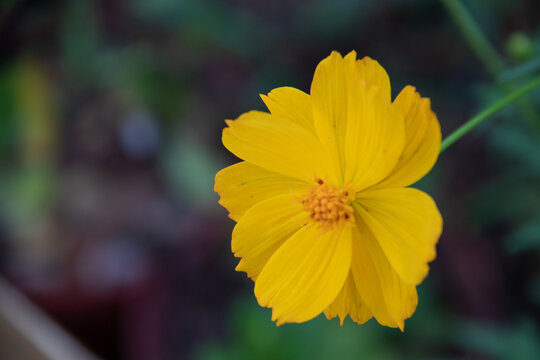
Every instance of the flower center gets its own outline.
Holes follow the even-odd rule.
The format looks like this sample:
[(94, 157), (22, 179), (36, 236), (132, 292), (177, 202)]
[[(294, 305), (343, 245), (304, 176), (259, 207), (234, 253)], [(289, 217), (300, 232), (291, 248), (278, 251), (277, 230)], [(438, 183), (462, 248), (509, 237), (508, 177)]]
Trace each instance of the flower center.
[(354, 224), (353, 208), (350, 204), (354, 197), (348, 190), (335, 187), (325, 183), (321, 180), (317, 179), (317, 185), (312, 186), (308, 191), (306, 195), (301, 202), (305, 211), (310, 213), (309, 217), (313, 221), (319, 224), (320, 227), (325, 230), (330, 230), (338, 226), (350, 225)]

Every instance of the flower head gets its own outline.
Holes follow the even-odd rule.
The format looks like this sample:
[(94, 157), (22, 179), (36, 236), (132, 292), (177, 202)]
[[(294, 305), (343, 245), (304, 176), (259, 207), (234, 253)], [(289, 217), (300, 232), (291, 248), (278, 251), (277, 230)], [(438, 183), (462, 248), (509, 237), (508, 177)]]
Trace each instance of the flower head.
[(342, 323), (347, 314), (360, 325), (374, 316), (381, 325), (403, 328), (405, 320), (414, 313), (418, 301), (416, 287), (428, 273), (428, 263), (436, 257), (435, 246), (441, 233), (442, 219), (432, 198), (424, 192), (408, 187), (424, 176), (434, 165), (439, 152), (441, 136), (438, 120), (431, 110), (429, 99), (421, 97), (412, 86), (406, 86), (392, 102), (388, 74), (377, 62), (367, 57), (357, 61), (355, 51), (343, 57), (336, 51), (317, 65), (309, 95), (291, 87), (276, 88), (262, 98), (270, 112), (251, 111), (234, 120), (227, 120), (228, 127), (223, 132), (223, 144), (243, 161), (222, 170), (216, 175), (215, 191), (222, 197), (220, 201), (237, 223), (232, 234), (232, 252), (241, 259), (237, 267), (255, 281), (255, 294), (260, 305), (273, 308), (272, 317), (278, 324), (307, 321), (324, 312), (327, 318), (339, 317)]

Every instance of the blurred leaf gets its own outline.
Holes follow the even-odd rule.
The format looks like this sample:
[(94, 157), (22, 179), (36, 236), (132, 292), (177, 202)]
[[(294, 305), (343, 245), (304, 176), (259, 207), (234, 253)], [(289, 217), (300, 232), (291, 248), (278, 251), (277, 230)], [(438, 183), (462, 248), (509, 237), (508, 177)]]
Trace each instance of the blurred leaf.
[(190, 2), (190, 6), (185, 13), (184, 20), (180, 25), (180, 34), (183, 41), (193, 50), (200, 50), (204, 53), (209, 49), (216, 47), (227, 49), (241, 55), (250, 57), (260, 53), (265, 44), (272, 39), (272, 32), (261, 33), (262, 27), (260, 22), (264, 20), (245, 10), (240, 7), (235, 7), (226, 2), (211, 0), (201, 0), (194, 2)]
[(20, 123), (20, 132), (21, 136), (20, 151), (23, 161), (30, 162), (51, 162), (55, 157), (59, 130), (56, 109), (52, 96), (51, 82), (47, 77), (43, 68), (37, 61), (26, 59), (21, 61), (16, 70), (16, 81), (14, 84), (14, 90), (17, 103), (17, 119)]
[(491, 165), (494, 169), (494, 174), (477, 188), (470, 192), (471, 196), (469, 200), (475, 216), (478, 222), (484, 225), (493, 224), (500, 221), (505, 221), (509, 223), (520, 224), (537, 212), (540, 195), (540, 188), (538, 180), (540, 176), (540, 150), (539, 141), (536, 134), (528, 130), (524, 124), (514, 118), (509, 120), (496, 122), (486, 129), (486, 137), (493, 155), (488, 159), (492, 160)]
[(99, 56), (99, 37), (96, 22), (96, 3), (92, 1), (82, 0), (80, 1), (68, 1), (64, 9), (61, 35), (60, 42), (65, 64), (71, 76), (79, 81), (91, 81), (98, 70), (96, 67), (96, 60)]
[(505, 240), (505, 244), (508, 251), (512, 254), (516, 254), (532, 250), (540, 250), (540, 213), (536, 218), (516, 228)]
[(169, 27), (177, 26), (179, 21), (180, 21), (185, 13), (190, 10), (190, 6), (197, 2), (182, 0), (156, 0), (152, 1), (138, 0), (132, 0), (128, 4), (133, 12), (139, 17), (148, 21), (151, 21), (162, 26), (171, 26)]
[(59, 130), (56, 106), (53, 96), (54, 90), (42, 64), (31, 58), (23, 58), (5, 68), (0, 75), (0, 110), (2, 118), (0, 122), (0, 158), (4, 158), (7, 164), (11, 164), (16, 160), (21, 160), (25, 163), (33, 163), (52, 162), (55, 156)]
[(184, 134), (179, 140), (173, 143), (164, 150), (161, 161), (168, 184), (178, 197), (188, 202), (193, 205), (203, 204), (216, 201), (217, 196), (213, 191), (214, 181), (214, 177), (220, 167), (214, 159), (213, 154), (194, 139)]
[(417, 287), (419, 303), (415, 313), (405, 324), (405, 336), (396, 339), (402, 343), (395, 342), (395, 345), (401, 348), (400, 354), (402, 359), (408, 359), (415, 360), (423, 357), (431, 359), (445, 347), (453, 329), (453, 316), (447, 313), (446, 309), (442, 307), (436, 294), (437, 287), (436, 280), (431, 274), (424, 282)]
[(311, 2), (306, 2), (301, 10), (302, 17), (299, 19), (303, 22), (301, 28), (308, 29), (311, 33), (315, 32), (317, 36), (326, 39), (331, 39), (343, 34), (349, 29), (351, 24), (362, 22), (369, 17), (372, 11), (376, 7), (377, 2), (372, 0), (364, 1), (347, 0), (337, 1), (316, 0)]
[(538, 306), (540, 306), (540, 275), (538, 275), (532, 279), (528, 285), (528, 294), (527, 292), (528, 297), (532, 302)]
[(233, 309), (231, 321), (231, 338), (228, 345), (201, 345), (197, 358), (201, 360), (219, 359), (242, 360), (254, 360), (293, 359), (297, 360), (336, 359), (344, 360), (364, 358), (369, 359), (398, 359), (399, 355), (395, 348), (385, 346), (385, 333), (396, 333), (395, 329), (391, 330), (380, 327), (373, 320), (362, 326), (358, 326), (347, 319), (342, 328), (336, 319), (329, 321), (322, 315), (308, 323), (298, 324), (288, 324), (278, 327), (270, 320), (270, 310), (258, 307), (254, 299), (239, 301)]
[(496, 359), (505, 360), (533, 360), (540, 359), (540, 334), (536, 326), (532, 322), (523, 320), (511, 326), (502, 326), (496, 327), (488, 324), (464, 323), (460, 326), (455, 333), (454, 340), (456, 344), (465, 348)]
[(239, 300), (231, 310), (229, 338), (226, 344), (201, 344), (196, 358), (200, 360), (223, 359), (237, 360), (286, 359), (304, 360), (331, 359), (350, 360), (357, 359), (418, 359), (425, 358), (434, 359), (438, 349), (444, 347), (450, 330), (449, 322), (453, 318), (444, 316), (439, 309), (435, 298), (431, 295), (433, 291), (430, 284), (422, 284), (421, 289), (421, 305), (413, 318), (407, 321), (404, 334), (395, 329), (382, 327), (373, 319), (361, 326), (353, 323), (348, 317), (341, 328), (337, 319), (329, 321), (322, 315), (306, 323), (298, 324), (288, 324), (278, 327), (270, 320), (270, 310), (259, 307), (253, 296)]
[(526, 33), (520, 32), (513, 32), (507, 39), (505, 45), (506, 50), (509, 55), (513, 58), (518, 61), (524, 61), (529, 59), (534, 56), (537, 50), (532, 40)]
[(0, 197), (2, 201), (0, 204), (0, 208), (10, 223), (15, 229), (31, 227), (35, 220), (50, 212), (51, 209), (54, 205), (54, 197), (56, 190), (57, 183), (54, 172), (49, 167), (33, 165), (26, 168), (22, 168), (7, 175), (5, 173), (0, 179)]
[(147, 108), (161, 120), (177, 120), (179, 111), (183, 109), (190, 100), (190, 89), (186, 74), (175, 72), (162, 65), (153, 50), (145, 46), (133, 46), (107, 51), (101, 51), (97, 63), (97, 67), (104, 70), (100, 71), (96, 79), (100, 85), (115, 93), (118, 98), (135, 107), (142, 107)]
[(527, 78), (531, 78), (534, 74), (540, 70), (540, 57), (533, 59), (529, 61), (515, 66), (505, 71), (501, 74), (497, 80), (500, 82), (509, 82), (527, 77)]
[(19, 142), (20, 131), (19, 133), (19, 125), (16, 118), (17, 104), (15, 92), (13, 90), (15, 79), (15, 74), (13, 70), (13, 66), (6, 66), (0, 74), (0, 112), (1, 116), (0, 125), (0, 159), (4, 160), (7, 162), (13, 162), (14, 149)]
[(524, 219), (530, 218), (531, 214), (536, 212), (538, 208), (538, 199), (540, 195), (540, 191), (537, 189), (538, 185), (534, 180), (528, 182), (514, 173), (510, 173), (494, 176), (491, 182), (487, 182), (476, 188), (471, 190), (469, 199), (466, 199), (471, 209), (471, 215), (473, 215), (477, 223), (483, 226), (487, 226), (501, 221), (510, 223), (512, 222), (519, 223)]
[(489, 143), (495, 150), (498, 156), (506, 160), (514, 169), (518, 163), (529, 170), (530, 173), (540, 175), (540, 140), (536, 134), (523, 127), (521, 123), (517, 122), (507, 122), (492, 126), (489, 132)]

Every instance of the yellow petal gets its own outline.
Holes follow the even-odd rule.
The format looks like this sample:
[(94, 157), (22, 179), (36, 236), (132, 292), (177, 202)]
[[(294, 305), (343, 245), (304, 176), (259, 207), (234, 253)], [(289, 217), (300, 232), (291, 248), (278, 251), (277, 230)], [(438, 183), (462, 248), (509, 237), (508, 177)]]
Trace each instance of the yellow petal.
[(347, 122), (347, 108), (349, 88), (350, 84), (356, 79), (357, 72), (356, 61), (356, 53), (353, 51), (344, 58), (337, 52), (333, 51), (330, 56), (322, 60), (316, 68), (311, 88), (311, 95), (313, 115), (313, 120), (316, 132), (321, 142), (325, 147), (334, 162), (341, 166), (337, 170), (341, 179), (344, 166), (343, 147)]
[(411, 185), (423, 177), (434, 165), (440, 152), (441, 140), (441, 132), (439, 123), (435, 115), (431, 110), (430, 101), (428, 98), (423, 98), (416, 92), (414, 87), (410, 86), (406, 86), (395, 99), (393, 104), (405, 117), (405, 130), (406, 136), (405, 147), (401, 157), (397, 165), (388, 178), (376, 187), (398, 187)]
[(250, 278), (256, 279), (268, 260), (279, 247), (305, 224), (307, 216), (298, 200), (299, 194), (290, 193), (270, 198), (259, 203), (250, 208), (240, 220), (233, 230), (231, 246), (235, 256), (242, 258), (236, 269), (247, 273)]
[(373, 85), (380, 88), (380, 94), (383, 98), (386, 103), (391, 103), (391, 90), (389, 77), (387, 73), (383, 67), (376, 61), (367, 56), (362, 59), (357, 61), (357, 68), (359, 79), (363, 80), (369, 84)]
[(416, 308), (418, 300), (415, 286), (404, 282), (393, 269), (371, 231), (358, 216), (357, 221), (357, 227), (353, 229), (353, 255), (351, 267), (359, 295), (378, 322), (382, 325), (392, 327), (399, 327), (403, 332), (404, 326), (404, 320), (412, 316)]
[(220, 171), (216, 174), (214, 191), (218, 193), (222, 199), (218, 202), (229, 211), (229, 215), (233, 220), (238, 221), (249, 208), (258, 203), (273, 196), (295, 193), (300, 191), (304, 191), (309, 187), (307, 183), (273, 172), (266, 170), (246, 162), (239, 162)]
[(328, 320), (330, 320), (338, 316), (340, 320), (340, 325), (343, 325), (343, 322), (347, 315), (349, 315), (353, 321), (359, 324), (362, 324), (371, 319), (373, 315), (369, 309), (364, 303), (360, 297), (356, 288), (354, 281), (352, 271), (348, 276), (346, 281), (342, 289), (336, 298), (329, 307), (325, 309), (324, 313)]
[(345, 183), (353, 185), (357, 191), (368, 187), (379, 182), (387, 176), (396, 165), (403, 150), (405, 140), (404, 117), (387, 101), (380, 94), (381, 89), (370, 85), (363, 81), (359, 80), (350, 86), (348, 109), (347, 131), (345, 137), (345, 161), (346, 165), (345, 176)]
[(442, 230), (442, 218), (432, 198), (427, 194), (419, 190), (411, 188), (389, 188), (358, 193), (355, 208), (362, 219), (371, 230), (391, 265), (405, 282), (414, 285), (418, 284), (425, 278), (429, 269), (428, 262), (433, 260), (436, 256), (435, 247)]
[(281, 87), (272, 90), (267, 96), (261, 94), (261, 97), (271, 113), (288, 119), (311, 131), (309, 132), (315, 133), (312, 116), (311, 101), (310, 96), (302, 91), (291, 87)]
[(351, 253), (351, 227), (321, 233), (317, 227), (308, 225), (304, 227), (285, 242), (273, 255), (263, 269), (255, 284), (255, 294), (261, 306), (273, 308), (272, 318), (278, 325), (288, 322), (302, 322), (312, 319), (326, 309), (336, 297), (342, 288), (350, 269)]
[(333, 174), (327, 169), (331, 166), (327, 159), (325, 153), (316, 137), (307, 130), (285, 118), (258, 111), (251, 111), (242, 115), (235, 121), (227, 120), (228, 128), (224, 129), (222, 139), (226, 148), (240, 158), (265, 169), (295, 178), (313, 183), (315, 178), (326, 178)]

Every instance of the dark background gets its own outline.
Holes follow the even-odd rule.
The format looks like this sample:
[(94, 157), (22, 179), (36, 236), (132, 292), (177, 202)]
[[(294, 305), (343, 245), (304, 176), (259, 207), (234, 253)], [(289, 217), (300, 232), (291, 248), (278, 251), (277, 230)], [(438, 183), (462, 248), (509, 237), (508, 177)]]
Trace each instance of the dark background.
[(540, 3), (536, 0), (475, 0), (464, 3), (504, 62), (495, 72), (480, 61), (441, 2), (424, 0), (403, 1), (311, 0), (294, 1), (144, 0), (59, 1), (1, 0), (0, 13), (0, 272), (91, 350), (105, 359), (139, 360), (162, 359), (540, 359), (540, 94), (538, 90), (514, 106), (509, 106), (443, 153), (433, 171), (418, 185), (434, 196), (446, 222), (432, 271), (419, 290), (419, 307), (404, 331), (380, 327), (374, 320), (363, 326), (318, 318), (306, 324), (277, 327), (270, 321), (270, 310), (258, 308), (248, 277), (234, 271), (236, 261), (230, 251), (230, 236), (233, 224), (213, 193), (213, 176), (220, 169), (237, 161), (220, 143), (223, 120), (264, 106), (257, 95), (288, 84), (308, 92), (315, 66), (333, 50), (376, 58), (390, 73), (394, 97), (405, 84), (411, 84), (430, 99), (445, 136), (477, 112), (540, 73)]

